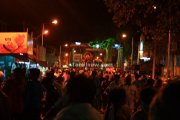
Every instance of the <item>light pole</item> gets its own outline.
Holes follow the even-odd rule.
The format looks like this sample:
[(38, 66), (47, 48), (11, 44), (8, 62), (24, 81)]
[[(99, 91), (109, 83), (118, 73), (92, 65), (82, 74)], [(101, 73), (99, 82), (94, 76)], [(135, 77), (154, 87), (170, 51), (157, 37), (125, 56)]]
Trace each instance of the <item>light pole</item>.
[[(45, 26), (43, 22), (42, 26), (41, 39), (42, 44), (41, 42), (41, 44), (43, 48), (44, 40), (44, 34), (47, 34), (49, 31), (45, 29)], [(51, 23), (55, 25), (58, 24), (58, 21), (59, 20), (55, 19), (54, 20), (53, 19)]]
[(42, 36), (42, 46), (43, 48), (43, 44), (44, 32), (44, 25), (43, 23), (42, 30), (42, 34), (41, 32)]
[(131, 40), (132, 44), (131, 42), (132, 46), (131, 57), (131, 67), (133, 64), (133, 60), (134, 48), (134, 38), (132, 36), (132, 42)]
[[(133, 63), (133, 59), (134, 49), (134, 38), (132, 37), (131, 41), (131, 45), (132, 49), (131, 50), (131, 63), (130, 63), (132, 67)], [(124, 32), (122, 35), (122, 38), (126, 38), (127, 36)]]

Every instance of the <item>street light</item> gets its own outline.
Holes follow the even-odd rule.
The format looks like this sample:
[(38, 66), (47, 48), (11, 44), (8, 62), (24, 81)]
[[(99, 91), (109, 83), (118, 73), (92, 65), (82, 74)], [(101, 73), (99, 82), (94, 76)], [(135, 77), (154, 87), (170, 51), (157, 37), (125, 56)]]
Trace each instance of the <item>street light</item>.
[(68, 47), (68, 44), (67, 43), (63, 46)]
[(127, 36), (124, 32), (122, 35), (123, 38), (126, 38)]
[(52, 24), (58, 24), (58, 20), (56, 19), (55, 18), (52, 22)]
[[(133, 59), (134, 47), (134, 38), (132, 36), (131, 45), (132, 48), (131, 53), (131, 65), (133, 65)], [(122, 35), (122, 38), (126, 38), (127, 36), (124, 32)]]
[[(44, 34), (46, 34), (50, 31), (46, 30), (45, 29), (45, 25), (43, 23), (42, 28), (41, 36), (42, 40), (42, 48), (43, 46), (44, 38)], [(54, 21), (53, 19), (51, 23), (55, 25), (58, 24), (58, 20), (56, 19), (54, 19)]]

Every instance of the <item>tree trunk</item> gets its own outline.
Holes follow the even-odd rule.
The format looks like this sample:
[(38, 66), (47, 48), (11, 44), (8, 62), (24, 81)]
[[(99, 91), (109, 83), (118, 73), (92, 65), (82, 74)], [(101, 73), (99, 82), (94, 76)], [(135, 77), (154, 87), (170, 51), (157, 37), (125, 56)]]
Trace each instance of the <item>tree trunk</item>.
[(105, 49), (106, 53), (105, 62), (108, 63), (109, 57), (109, 52), (108, 48)]
[(156, 78), (155, 77), (155, 73), (156, 63), (156, 43), (155, 41), (154, 46), (153, 56), (153, 60), (152, 73), (152, 79)]

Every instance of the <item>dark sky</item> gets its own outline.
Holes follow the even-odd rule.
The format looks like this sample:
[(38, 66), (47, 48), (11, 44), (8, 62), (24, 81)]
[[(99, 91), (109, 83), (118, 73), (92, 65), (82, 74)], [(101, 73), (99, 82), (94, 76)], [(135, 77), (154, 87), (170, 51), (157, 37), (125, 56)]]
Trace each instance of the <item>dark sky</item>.
[[(113, 36), (115, 33), (115, 26), (112, 21), (112, 14), (108, 13), (106, 8), (102, 0), (0, 0), (0, 11), (1, 31), (19, 31), (24, 29), (28, 27), (30, 31), (37, 35), (41, 30), (42, 23), (44, 23), (45, 27), (49, 27), (51, 33), (45, 38), (46, 42), (56, 46), (58, 42), (59, 43), (77, 41), (86, 42), (84, 41), (89, 41), (97, 39), (102, 39)], [(58, 18), (60, 22), (58, 26), (53, 26), (48, 25), (48, 24), (52, 18)]]

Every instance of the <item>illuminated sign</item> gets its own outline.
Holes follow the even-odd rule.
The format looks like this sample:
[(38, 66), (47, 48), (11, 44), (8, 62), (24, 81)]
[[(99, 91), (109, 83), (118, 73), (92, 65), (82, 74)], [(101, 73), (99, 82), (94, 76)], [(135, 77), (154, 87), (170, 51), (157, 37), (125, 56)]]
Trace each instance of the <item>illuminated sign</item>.
[(25, 32), (0, 32), (0, 54), (14, 54), (19, 53), (17, 54), (22, 53), (27, 53), (27, 37), (28, 39), (27, 34), (29, 33)]
[(74, 62), (80, 62), (82, 58), (82, 54), (74, 54), (73, 59)]

